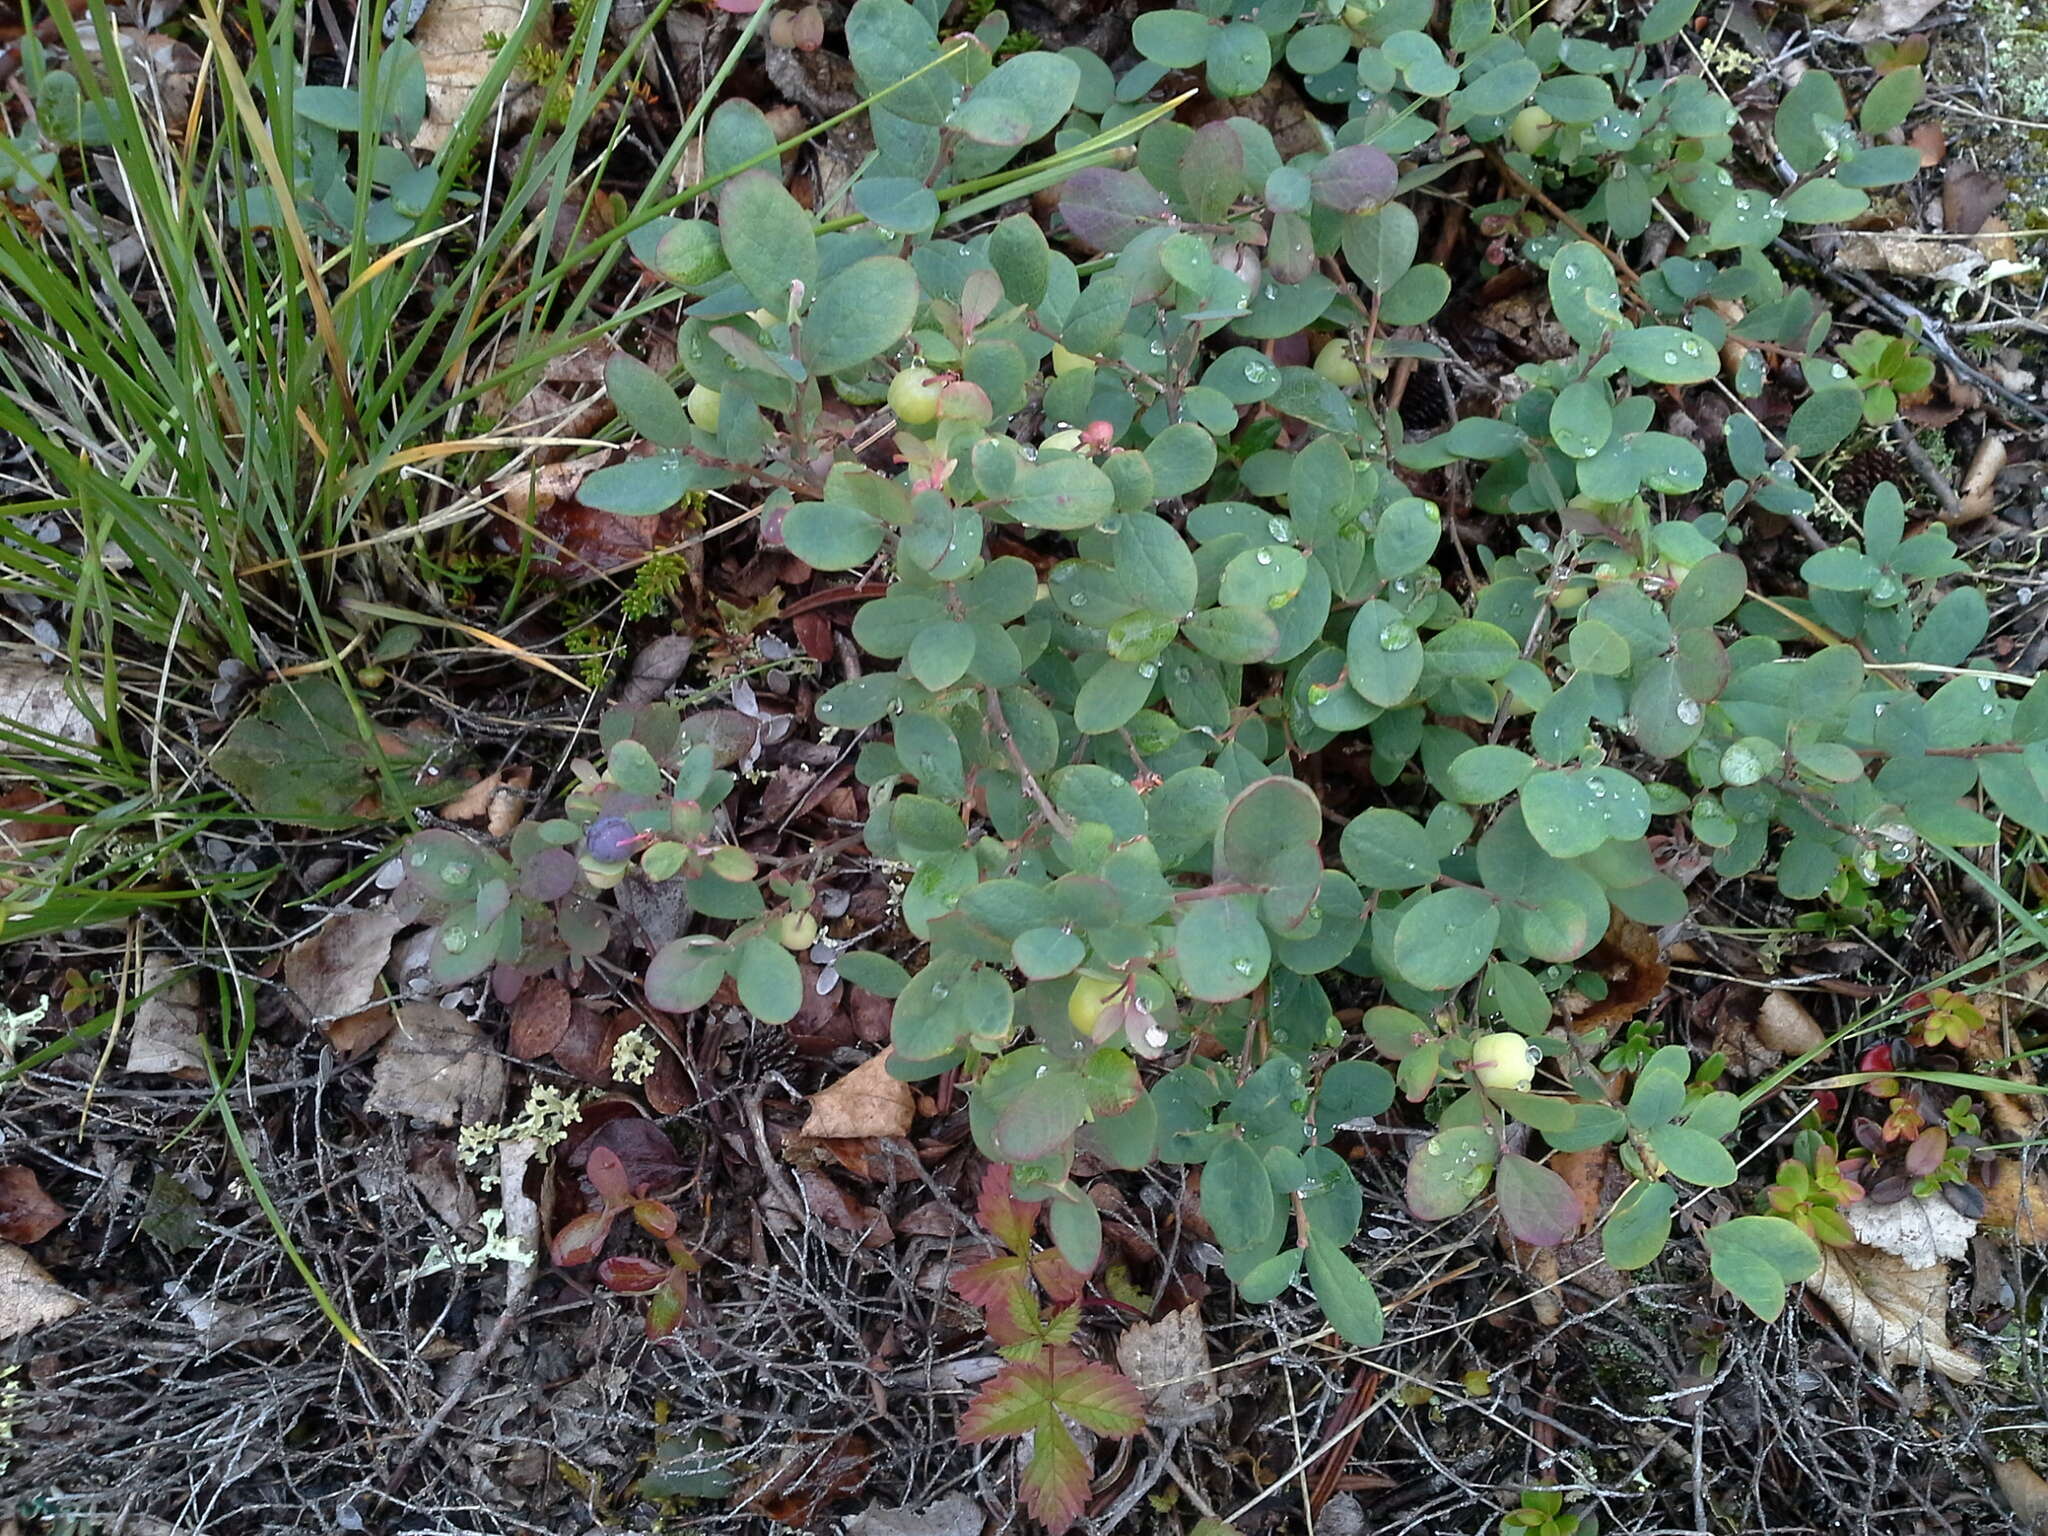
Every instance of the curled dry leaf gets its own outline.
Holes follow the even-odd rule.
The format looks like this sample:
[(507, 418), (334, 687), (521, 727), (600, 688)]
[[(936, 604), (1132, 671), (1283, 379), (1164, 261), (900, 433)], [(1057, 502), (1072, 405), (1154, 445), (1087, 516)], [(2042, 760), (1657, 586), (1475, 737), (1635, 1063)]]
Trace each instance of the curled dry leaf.
[(366, 1009), (377, 996), (379, 976), (388, 960), (395, 936), (404, 921), (387, 907), (333, 915), (311, 936), (289, 949), (283, 961), (284, 982), (312, 1021), (323, 1023)]
[(2017, 1459), (2005, 1459), (1992, 1462), (1993, 1474), (2010, 1507), (2017, 1528), (2041, 1536), (2048, 1536), (2048, 1482), (2027, 1462)]
[(1844, 29), (1843, 34), (1851, 42), (1862, 43), (1905, 34), (1937, 8), (1942, 0), (1876, 0), (1863, 7)]
[(1155, 1321), (1134, 1323), (1117, 1341), (1117, 1363), (1145, 1395), (1148, 1404), (1147, 1423), (1158, 1428), (1186, 1427), (1205, 1421), (1214, 1415), (1219, 1399), (1218, 1379), (1210, 1370), (1209, 1352), (1199, 1307), (1191, 1306), (1167, 1313)]
[(169, 1074), (193, 1080), (205, 1077), (205, 1060), (199, 1044), (199, 993), (195, 974), (181, 970), (167, 957), (153, 953), (145, 958), (142, 981), (143, 996), (134, 1013), (125, 1066), (129, 1072)]
[(84, 1300), (58, 1284), (39, 1264), (20, 1248), (0, 1242), (0, 1340), (8, 1339), (77, 1313), (85, 1305)]
[(95, 737), (94, 730), (71, 697), (64, 675), (31, 662), (0, 661), (0, 714), (29, 731), (80, 744), (91, 744)]
[(907, 1136), (915, 1114), (911, 1086), (888, 1075), (889, 1049), (885, 1049), (811, 1098), (811, 1112), (800, 1133), (806, 1137), (833, 1139)]
[(1893, 1254), (1859, 1245), (1850, 1249), (1823, 1248), (1821, 1270), (1805, 1282), (1836, 1314), (1854, 1341), (1888, 1367), (1903, 1364), (1936, 1370), (1953, 1381), (1970, 1382), (1982, 1375), (1983, 1366), (1951, 1346), (1946, 1329), (1948, 1266), (1943, 1262), (1924, 1268), (1910, 1268)]
[(1760, 1009), (1754, 1032), (1760, 1043), (1787, 1056), (1798, 1056), (1818, 1048), (1825, 1040), (1824, 1032), (1795, 995), (1775, 988), (1767, 994)]
[(508, 837), (523, 818), (527, 793), (532, 783), (532, 768), (520, 767), (507, 770), (497, 770), (477, 780), (442, 807), (443, 818), (453, 821), (484, 824), (486, 831), (494, 838)]
[(1869, 1200), (1858, 1201), (1848, 1208), (1848, 1224), (1860, 1243), (1896, 1256), (1909, 1268), (1927, 1268), (1944, 1259), (1963, 1258), (1979, 1223), (1959, 1213), (1942, 1198), (1913, 1198), (1886, 1203)]
[(2048, 1179), (2039, 1172), (2024, 1172), (2019, 1164), (2009, 1159), (2001, 1159), (1993, 1168), (1986, 1195), (1986, 1209), (1981, 1221), (1982, 1227), (1997, 1231), (2009, 1231), (2018, 1243), (2029, 1246), (2048, 1244)]
[(366, 1108), (387, 1115), (402, 1115), (446, 1127), (494, 1119), (503, 1100), (506, 1075), (504, 1060), (483, 1038), (476, 1024), (458, 1011), (424, 1003), (409, 1003), (398, 1008), (398, 1026), (379, 1055)]
[[(436, 0), (426, 8), (410, 38), (419, 50), (427, 79), (427, 115), (413, 141), (413, 148), (436, 153), (449, 143), (456, 124), (495, 63), (497, 51), (487, 41), (493, 36), (509, 37), (517, 33), (523, 8), (516, 0)], [(500, 130), (509, 133), (532, 114), (538, 95), (530, 85), (522, 82), (509, 86)]]
[(1979, 444), (1958, 490), (1961, 508), (1958, 520), (1971, 521), (1990, 516), (1994, 510), (1997, 480), (2007, 461), (2007, 451), (2003, 438), (1988, 434)]
[(68, 1212), (43, 1190), (34, 1171), (22, 1165), (0, 1165), (0, 1239), (24, 1245), (40, 1241), (65, 1220)]

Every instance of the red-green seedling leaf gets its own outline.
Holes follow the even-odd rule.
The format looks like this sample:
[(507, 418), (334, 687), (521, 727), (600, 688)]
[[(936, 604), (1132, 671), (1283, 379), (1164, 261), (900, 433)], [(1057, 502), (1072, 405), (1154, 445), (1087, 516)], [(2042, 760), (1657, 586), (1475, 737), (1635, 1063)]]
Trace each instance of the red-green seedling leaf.
[(1581, 1210), (1578, 1198), (1563, 1178), (1547, 1167), (1520, 1156), (1511, 1155), (1501, 1160), (1495, 1174), (1496, 1194), (1502, 1220), (1518, 1240), (1537, 1247), (1555, 1246), (1570, 1240), (1579, 1230)]
[(557, 1232), (551, 1248), (551, 1255), (556, 1266), (567, 1267), (588, 1263), (596, 1257), (608, 1235), (613, 1216), (608, 1210), (587, 1213), (574, 1219)]
[(1054, 1534), (1068, 1530), (1085, 1509), (1091, 1480), (1088, 1463), (1062, 1419), (1063, 1414), (1102, 1436), (1133, 1436), (1143, 1425), (1143, 1399), (1134, 1383), (1104, 1364), (1088, 1361), (1072, 1348), (1054, 1345), (1031, 1362), (1009, 1365), (986, 1384), (961, 1420), (960, 1437), (966, 1443), (1029, 1436), (1032, 1443), (1032, 1460), (1022, 1475), (1024, 1499), (1030, 1514)]
[(677, 1217), (672, 1207), (661, 1201), (642, 1200), (635, 1203), (632, 1208), (635, 1222), (647, 1234), (658, 1239), (665, 1240), (673, 1236), (677, 1229)]
[(642, 1294), (655, 1289), (670, 1276), (670, 1266), (643, 1257), (626, 1255), (615, 1255), (605, 1259), (599, 1266), (599, 1280), (611, 1291), (622, 1294)]
[(608, 1206), (625, 1205), (633, 1200), (623, 1162), (618, 1155), (608, 1147), (598, 1146), (591, 1150), (586, 1166), (586, 1175), (593, 1188)]
[(651, 1341), (668, 1336), (679, 1328), (683, 1319), (686, 1299), (680, 1276), (672, 1274), (668, 1282), (655, 1292), (649, 1305), (644, 1335)]

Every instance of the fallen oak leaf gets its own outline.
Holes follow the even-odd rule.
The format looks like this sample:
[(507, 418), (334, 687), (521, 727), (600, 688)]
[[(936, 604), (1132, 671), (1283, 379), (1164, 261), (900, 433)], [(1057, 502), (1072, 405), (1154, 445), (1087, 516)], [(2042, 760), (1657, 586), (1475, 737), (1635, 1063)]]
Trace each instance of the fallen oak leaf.
[(1951, 1346), (1946, 1329), (1948, 1264), (1911, 1270), (1895, 1255), (1859, 1245), (1851, 1248), (1822, 1248), (1822, 1268), (1804, 1282), (1832, 1309), (1854, 1341), (1886, 1366), (1906, 1364), (1934, 1370), (1956, 1382), (1973, 1382), (1983, 1374), (1983, 1365)]

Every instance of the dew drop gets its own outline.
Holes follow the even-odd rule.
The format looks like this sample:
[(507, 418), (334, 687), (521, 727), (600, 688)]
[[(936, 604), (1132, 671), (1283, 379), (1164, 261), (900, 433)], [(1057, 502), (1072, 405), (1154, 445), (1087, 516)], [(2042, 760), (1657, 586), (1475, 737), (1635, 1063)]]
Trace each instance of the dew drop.
[(1270, 551), (1263, 549), (1257, 552), (1256, 559), (1257, 563), (1263, 565), (1271, 565), (1273, 561), (1273, 557)]
[(1163, 357), (1167, 353), (1164, 341), (1156, 338), (1149, 343), (1148, 350), (1150, 354), (1156, 357)]
[(1238, 957), (1232, 963), (1232, 969), (1241, 976), (1248, 976), (1253, 973), (1254, 967), (1253, 961), (1247, 957)]
[(471, 941), (472, 935), (466, 928), (451, 925), (443, 929), (441, 937), (442, 945), (449, 953), (459, 954), (465, 951)]
[(1086, 594), (1078, 591), (1071, 594), (1069, 601), (1071, 606), (1076, 608), (1085, 606), (1086, 600)]
[(1683, 725), (1690, 726), (1699, 724), (1703, 717), (1702, 707), (1698, 702), (1689, 698), (1682, 698), (1677, 703), (1674, 711), (1677, 718)]
[(1675, 366), (1678, 362), (1678, 356), (1676, 352), (1667, 350), (1663, 355), (1663, 360), (1667, 366)]
[(1164, 1030), (1155, 1025), (1145, 1032), (1144, 1040), (1147, 1047), (1156, 1050), (1164, 1048), (1168, 1040), (1168, 1035)]
[(1174, 675), (1177, 681), (1185, 683), (1191, 680), (1191, 670), (1187, 667), (1183, 666), (1176, 668)]
[(1411, 626), (1402, 622), (1390, 622), (1382, 627), (1377, 640), (1384, 651), (1398, 652), (1406, 649), (1415, 640), (1415, 632)]
[(1579, 275), (1578, 269), (1575, 263), (1567, 262), (1562, 266), (1561, 273), (1562, 278), (1567, 281), (1575, 281)]
[(1138, 668), (1139, 675), (1144, 678), (1150, 679), (1156, 676), (1158, 668), (1156, 663), (1149, 662), (1141, 664)]

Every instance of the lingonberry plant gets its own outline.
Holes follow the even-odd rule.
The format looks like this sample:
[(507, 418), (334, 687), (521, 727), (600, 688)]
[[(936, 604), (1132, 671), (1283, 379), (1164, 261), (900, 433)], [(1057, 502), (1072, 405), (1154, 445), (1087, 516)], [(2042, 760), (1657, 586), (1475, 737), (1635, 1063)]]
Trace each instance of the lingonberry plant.
[[(1304, 1283), (1344, 1340), (1378, 1343), (1381, 1306), (1353, 1257), (1362, 1192), (1331, 1138), (1403, 1097), (1434, 1116), (1406, 1171), (1415, 1215), (1450, 1219), (1487, 1195), (1523, 1243), (1558, 1244), (1579, 1231), (1582, 1208), (1547, 1153), (1611, 1145), (1633, 1182), (1602, 1215), (1607, 1262), (1637, 1270), (1665, 1248), (1682, 1194), (1732, 1184), (1740, 1103), (1684, 1045), (1570, 1027), (1557, 994), (1618, 918), (1658, 927), (1685, 915), (1689, 879), (1769, 871), (1792, 903), (1922, 854), (1995, 842), (1998, 814), (2048, 833), (2048, 694), (1971, 667), (1988, 615), (1940, 525), (1916, 533), (1890, 484), (1858, 508), (1821, 504), (1812, 467), (1927, 379), (1903, 339), (1836, 338), (1830, 312), (1768, 259), (1786, 229), (1849, 220), (1919, 164), (1895, 135), (1918, 99), (1917, 67), (1888, 72), (1852, 112), (1834, 79), (1809, 67), (1762, 134), (1673, 47), (1695, 0), (1669, 0), (1570, 32), (1480, 0), (1195, 5), (1140, 16), (1124, 73), (1078, 50), (999, 57), (1003, 17), (942, 43), (930, 4), (856, 0), (844, 25), (876, 147), (822, 223), (763, 168), (724, 181), (713, 219), (663, 219), (633, 232), (635, 255), (683, 304), (677, 378), (622, 357), (606, 384), (640, 451), (584, 482), (585, 502), (646, 515), (706, 491), (758, 502), (762, 536), (817, 568), (888, 585), (852, 623), (870, 666), (816, 698), (817, 722), (858, 737), (867, 851), (908, 868), (896, 954), (843, 955), (839, 974), (894, 1001), (892, 1071), (968, 1084), (972, 1134), (1081, 1277), (1097, 1265), (1101, 1223), (1074, 1165), (1200, 1164), (1200, 1210), (1242, 1295), (1258, 1302)], [(726, 783), (648, 713), (606, 730), (607, 764), (501, 863), (423, 838), (407, 865), (448, 915), (435, 957), (446, 975), (492, 960), (516, 978), (592, 952), (596, 890), (619, 878), (684, 879), (705, 931), (654, 956), (646, 991), (657, 1008), (701, 1006), (726, 974), (765, 1019), (793, 1013), (798, 980), (773, 926), (805, 893), (759, 885), (749, 857), (707, 831)], [(1422, 252), (1420, 207), (1478, 222), (1481, 273), (1524, 272), (1557, 323), (1498, 387), (1479, 379), (1440, 431), (1408, 431), (1398, 405), (1418, 373), (1459, 368), (1431, 328), (1455, 280)], [(1704, 1233), (1716, 1278), (1765, 1317), (1820, 1263), (1812, 1162), (1779, 1215), (1734, 1217)], [(1760, 513), (1831, 529), (1794, 584), (1753, 577), (1739, 551)], [(756, 109), (729, 102), (710, 118), (704, 162), (713, 176), (771, 155), (775, 138)], [(1280, 67), (1317, 108), (1287, 140), (1230, 107)], [(1685, 409), (1687, 389), (1711, 391), (1727, 422), (1717, 441)], [(1200, 122), (1173, 121), (1168, 79), (1207, 91)], [(1483, 173), (1504, 197), (1470, 209), (1438, 195)], [(1005, 210), (1021, 192), (1057, 188), (1057, 218)], [(1362, 1030), (1339, 1025), (1336, 1001), (1366, 1003)]]

